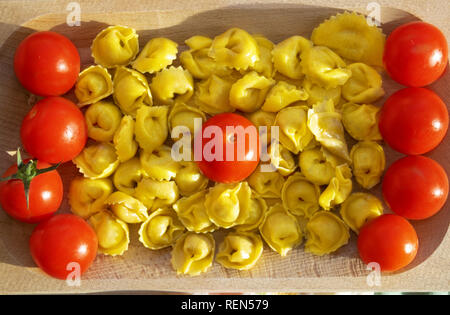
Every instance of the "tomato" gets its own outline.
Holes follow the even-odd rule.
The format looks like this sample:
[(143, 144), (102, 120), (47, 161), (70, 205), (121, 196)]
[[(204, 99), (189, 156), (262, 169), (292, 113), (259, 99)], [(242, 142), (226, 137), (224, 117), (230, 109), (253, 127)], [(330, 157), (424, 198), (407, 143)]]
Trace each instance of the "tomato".
[(17, 78), (26, 89), (32, 93), (42, 96), (58, 96), (64, 94), (70, 90), (77, 80), (80, 69), (80, 56), (74, 44), (67, 38), (57, 33), (49, 31), (43, 31), (31, 34), (22, 41), (15, 52), (14, 61), (14, 68)]
[(224, 113), (211, 117), (202, 127), (201, 133), (196, 133), (194, 146), (195, 150), (195, 159), (202, 173), (209, 178), (217, 182), (230, 183), (241, 181), (248, 177), (255, 169), (259, 162), (259, 137), (257, 128), (247, 119), (240, 115), (232, 113)]
[(404, 85), (414, 87), (420, 87), (428, 85), (437, 80), (443, 73), (446, 67), (448, 60), (448, 47), (445, 37), (441, 31), (433, 25), (423, 22), (418, 21), (405, 24), (395, 29), (388, 37), (386, 41), (383, 60), (386, 69), (389, 75), (396, 81)]
[(21, 139), (25, 149), (31, 155), (37, 159), (51, 163), (57, 163), (70, 161), (79, 154), (86, 144), (87, 138), (87, 128), (83, 114), (77, 106), (72, 102), (61, 97), (49, 97), (38, 101), (25, 117), (22, 123), (21, 130)]
[(442, 208), (446, 201), (448, 195), (449, 187), (448, 179), (445, 170), (436, 162), (429, 158), (421, 156), (407, 156), (393, 163), (386, 172), (383, 179), (382, 188), (384, 198), (389, 207), (397, 214), (409, 219), (424, 219), (430, 217), (435, 214)]
[(404, 218), (394, 214), (384, 214), (368, 222), (362, 227), (358, 236), (357, 245), (360, 256), (364, 263), (368, 264), (372, 262), (378, 263), (381, 271), (394, 272), (406, 266), (413, 261), (417, 253), (419, 244), (417, 235), (413, 226)]
[(58, 210), (63, 198), (63, 186), (61, 178), (58, 172), (49, 164), (39, 161), (26, 161), (22, 164), (19, 151), (18, 156), (18, 163), (9, 167), (3, 175), (3, 181), (0, 182), (0, 203), (5, 212), (14, 218), (23, 222), (34, 223), (41, 221), (49, 217)]
[(391, 95), (386, 101), (380, 113), (379, 122), (379, 129), (384, 140), (394, 149), (402, 153), (410, 155), (417, 155), (426, 153), (438, 146), (445, 136), (449, 124), (449, 120), (447, 108), (443, 101), (433, 92), (424, 88), (405, 88)]
[(36, 226), (32, 233), (29, 242), (32, 257), (36, 264), (45, 272), (53, 277), (61, 279), (67, 279), (73, 272), (77, 273), (79, 270), (79, 275), (83, 274), (90, 266), (96, 257), (98, 246), (98, 240), (95, 232), (89, 224), (80, 217), (70, 214), (60, 214), (52, 217)]

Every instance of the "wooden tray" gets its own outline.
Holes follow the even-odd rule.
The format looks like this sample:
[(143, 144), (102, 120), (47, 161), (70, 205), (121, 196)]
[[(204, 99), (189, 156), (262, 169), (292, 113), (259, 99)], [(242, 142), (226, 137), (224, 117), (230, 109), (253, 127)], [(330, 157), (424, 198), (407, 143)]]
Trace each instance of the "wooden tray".
[[(170, 265), (170, 250), (150, 251), (138, 243), (137, 226), (130, 226), (131, 242), (129, 250), (121, 257), (98, 256), (93, 265), (83, 277), (79, 287), (69, 286), (64, 282), (45, 276), (34, 264), (29, 253), (28, 239), (34, 226), (14, 221), (0, 210), (0, 292), (7, 293), (36, 292), (77, 292), (138, 290), (192, 292), (239, 292), (354, 291), (392, 291), (407, 290), (414, 291), (449, 290), (450, 271), (449, 202), (444, 209), (430, 219), (413, 223), (419, 235), (420, 249), (417, 257), (409, 268), (400, 273), (382, 275), (380, 286), (369, 286), (366, 279), (370, 273), (358, 258), (356, 238), (353, 232), (349, 244), (332, 255), (317, 257), (303, 251), (303, 247), (297, 248), (284, 259), (266, 247), (262, 258), (252, 271), (226, 270), (216, 263), (208, 273), (194, 278), (176, 276)], [(233, 26), (241, 27), (252, 33), (262, 33), (276, 43), (292, 35), (310, 36), (312, 29), (328, 17), (346, 9), (368, 14), (366, 1), (339, 1), (339, 8), (328, 8), (325, 0), (305, 1), (301, 3), (261, 1), (257, 4), (241, 1), (221, 1), (220, 5), (213, 1), (106, 1), (101, 4), (81, 0), (81, 26), (69, 27), (66, 23), (68, 1), (3, 1), (0, 5), (0, 67), (2, 82), (0, 89), (0, 170), (5, 170), (15, 159), (4, 152), (14, 150), (20, 145), (19, 128), (22, 119), (31, 106), (28, 95), (15, 78), (12, 63), (15, 49), (23, 38), (36, 30), (53, 30), (68, 36), (77, 46), (81, 56), (83, 67), (92, 63), (89, 47), (96, 34), (108, 25), (121, 24), (137, 28), (141, 45), (153, 36), (165, 36), (177, 41), (183, 50), (183, 40), (195, 34), (214, 36)], [(425, 1), (377, 1), (382, 5), (381, 16), (383, 30), (387, 34), (400, 24), (418, 19), (413, 13), (441, 28), (449, 39), (449, 5), (441, 5), (439, 0)], [(450, 173), (450, 136), (429, 155), (440, 163)], [(450, 75), (448, 69), (443, 77), (430, 88), (450, 104)], [(70, 162), (60, 168), (66, 188), (76, 170)], [(384, 87), (388, 95), (401, 87), (384, 75)], [(384, 145), (387, 157), (387, 166), (401, 156)], [(59, 212), (68, 212), (66, 200)], [(374, 190), (380, 197), (380, 184)], [(385, 98), (376, 104), (381, 105)]]

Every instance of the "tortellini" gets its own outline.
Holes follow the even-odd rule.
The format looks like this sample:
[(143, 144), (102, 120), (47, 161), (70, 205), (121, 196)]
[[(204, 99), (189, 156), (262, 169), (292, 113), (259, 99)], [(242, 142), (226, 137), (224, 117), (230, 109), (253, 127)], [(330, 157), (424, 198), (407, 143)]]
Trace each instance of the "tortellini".
[(174, 59), (175, 61), (178, 50), (177, 48), (178, 44), (171, 40), (166, 38), (154, 38), (149, 40), (140, 53), (136, 59), (132, 62), (132, 67), (142, 73), (148, 73), (152, 74), (161, 70), (172, 64)]
[(247, 210), (249, 214), (247, 218), (243, 223), (236, 226), (233, 228), (237, 231), (251, 231), (257, 229), (262, 221), (267, 210), (267, 204), (264, 198), (260, 197), (257, 193), (253, 192), (252, 193), (251, 197), (248, 201), (247, 199), (248, 205), (245, 206), (249, 209)]
[(308, 127), (308, 108), (305, 106), (290, 106), (279, 111), (276, 117), (274, 124), (280, 128), (279, 133), (279, 138), (282, 145), (294, 154), (297, 154), (307, 147), (313, 139), (314, 137)]
[(179, 168), (175, 177), (174, 180), (178, 188), (181, 195), (186, 196), (190, 195), (206, 188), (209, 182), (209, 180), (206, 176), (202, 174), (196, 162), (192, 161), (179, 161)]
[(174, 269), (178, 275), (183, 274), (192, 276), (196, 276), (208, 270), (212, 266), (215, 249), (215, 241), (211, 234), (199, 234), (192, 232), (187, 232), (178, 239), (173, 247), (171, 262)]
[(383, 67), (383, 63), (382, 59), (384, 50), (385, 40), (385, 36), (380, 29), (375, 26), (369, 26), (366, 17), (360, 14), (347, 12), (330, 17), (312, 31), (311, 39), (315, 45), (321, 45), (329, 47), (342, 57), (353, 61), (366, 63), (370, 65)]
[(232, 85), (229, 94), (230, 106), (244, 112), (254, 112), (262, 107), (262, 105), (270, 88), (274, 85), (275, 81), (258, 74), (255, 70), (246, 74)]
[(372, 194), (360, 192), (352, 193), (342, 205), (340, 211), (341, 216), (344, 221), (354, 232), (358, 234), (361, 227), (367, 222), (383, 214), (383, 206), (380, 200)]
[(380, 108), (376, 106), (368, 104), (359, 105), (351, 103), (345, 103), (342, 108), (342, 122), (346, 131), (356, 140), (383, 140), (378, 127), (379, 114)]
[(260, 166), (248, 177), (247, 181), (250, 186), (256, 193), (262, 197), (267, 198), (281, 198), (281, 190), (283, 185), (285, 181), (284, 177), (278, 172), (274, 171), (270, 172), (265, 172), (260, 170)]
[(74, 93), (77, 98), (79, 106), (82, 106), (95, 103), (107, 97), (113, 93), (113, 85), (111, 76), (106, 68), (99, 65), (95, 65), (87, 68), (80, 73), (75, 87)]
[(317, 103), (331, 99), (337, 109), (341, 98), (341, 86), (336, 86), (338, 87), (328, 89), (312, 83), (309, 79), (305, 79), (302, 85), (308, 95), (307, 102), (309, 106), (313, 106)]
[(332, 208), (336, 205), (343, 203), (350, 194), (353, 186), (352, 181), (352, 173), (350, 168), (347, 164), (343, 164), (336, 167), (336, 172), (335, 176), (331, 179), (329, 184), (326, 188), (321, 194), (319, 198), (319, 203), (322, 208), (326, 210), (330, 210)]
[(161, 181), (155, 180), (148, 178), (143, 178), (137, 185), (135, 191), (134, 196), (144, 204), (150, 211), (154, 211), (160, 208), (163, 208), (172, 205), (179, 197), (179, 192), (177, 187), (174, 181)]
[(346, 161), (350, 161), (348, 149), (345, 139), (344, 130), (342, 123), (342, 118), (341, 114), (335, 111), (334, 105), (331, 100), (327, 100), (313, 106), (313, 108), (308, 110), (308, 125), (309, 129), (314, 135), (316, 140), (324, 147), (332, 153)]
[(117, 168), (119, 164), (119, 161), (114, 148), (112, 144), (107, 142), (99, 142), (85, 147), (79, 155), (73, 159), (73, 161), (81, 173), (86, 177), (93, 179), (105, 178), (110, 176)]
[(276, 143), (272, 143), (268, 149), (270, 160), (270, 165), (282, 175), (287, 176), (294, 172), (297, 168), (297, 164), (292, 153), (286, 148), (282, 144)]
[(141, 225), (139, 231), (140, 236), (139, 241), (147, 248), (154, 250), (165, 248), (171, 246), (183, 233), (185, 229), (183, 225), (178, 218), (177, 214), (171, 209), (159, 209), (153, 212)]
[[(193, 139), (195, 131), (194, 128), (194, 119), (201, 119), (202, 123), (206, 121), (206, 115), (199, 109), (195, 107), (190, 106), (180, 102), (177, 102), (171, 109), (168, 118), (168, 123), (169, 129), (172, 133), (175, 128), (181, 126), (189, 129), (191, 139)], [(177, 140), (181, 137), (177, 135), (172, 134), (172, 139)]]
[(199, 233), (204, 233), (216, 231), (217, 227), (209, 218), (207, 214), (204, 202), (205, 202), (206, 190), (202, 190), (190, 196), (179, 199), (173, 206), (173, 208), (177, 214), (180, 220), (188, 231)]
[(113, 97), (115, 102), (125, 114), (135, 117), (138, 109), (143, 106), (151, 106), (153, 102), (152, 96), (146, 77), (137, 71), (124, 67), (118, 67), (114, 75), (113, 84), (114, 88)]
[(113, 191), (113, 186), (110, 179), (91, 179), (81, 176), (77, 176), (71, 181), (68, 194), (68, 200), (71, 208), (71, 212), (85, 219), (93, 214), (106, 209), (105, 201)]
[(266, 144), (269, 144), (271, 141), (271, 126), (275, 123), (276, 113), (268, 112), (262, 110), (258, 110), (258, 111), (251, 113), (246, 116), (255, 126), (258, 129), (260, 142), (262, 146), (266, 147)]
[(111, 256), (122, 255), (128, 248), (130, 240), (129, 235), (129, 230), (128, 226), (125, 222), (114, 216), (111, 212), (104, 210), (89, 217), (88, 222), (93, 228), (96, 233), (98, 240), (98, 252)]
[(258, 45), (260, 56), (259, 54), (259, 59), (254, 66), (250, 66), (250, 69), (255, 71), (260, 74), (268, 78), (272, 78), (275, 73), (275, 69), (273, 65), (272, 58), (272, 54), (271, 54), (274, 44), (269, 40), (265, 37), (261, 35), (253, 35), (253, 39), (254, 38)]
[(282, 205), (278, 203), (271, 207), (267, 212), (259, 228), (262, 237), (269, 246), (271, 248), (282, 256), (286, 256), (288, 252), (292, 250), (296, 246), (300, 245), (303, 239), (303, 234), (300, 228), (300, 226), (296, 218), (285, 209)]
[(136, 140), (141, 148), (149, 152), (151, 152), (160, 146), (166, 141), (168, 134), (168, 106), (142, 106), (136, 113), (135, 136)]
[(140, 161), (138, 157), (135, 157), (119, 165), (113, 176), (113, 181), (114, 185), (118, 190), (123, 192), (129, 195), (134, 195), (136, 186), (142, 179), (144, 174), (143, 173)]
[(296, 102), (305, 100), (308, 98), (308, 94), (302, 89), (297, 88), (296, 86), (288, 83), (284, 81), (278, 81), (275, 86), (272, 87), (266, 96), (265, 101), (261, 108), (262, 110), (270, 112), (277, 112), (286, 107)]
[(329, 254), (335, 251), (341, 247), (347, 244), (350, 236), (349, 230), (345, 223), (336, 215), (334, 213), (327, 211), (319, 211), (312, 217), (310, 219), (306, 225), (307, 240), (305, 244), (305, 251), (321, 256), (325, 254)]
[(323, 152), (320, 148), (315, 148), (303, 151), (299, 156), (299, 164), (301, 172), (309, 181), (318, 185), (328, 185), (330, 181), (335, 175), (335, 168), (325, 156)]
[(302, 69), (305, 74), (307, 79), (314, 83), (329, 89), (345, 84), (352, 74), (352, 71), (346, 68), (346, 64), (338, 55), (328, 48), (323, 46), (315, 46), (303, 52), (301, 56), (301, 65)]
[(232, 28), (215, 37), (211, 45), (208, 55), (214, 59), (219, 65), (223, 65), (238, 70), (246, 70), (250, 67), (253, 67), (260, 59), (260, 54), (258, 44), (254, 38), (244, 30), (237, 28)]
[(301, 36), (292, 36), (279, 43), (273, 48), (272, 53), (273, 61), (276, 71), (292, 79), (301, 79), (304, 75), (301, 63), (301, 57), (302, 53), (313, 47), (312, 42), (305, 38)]
[(171, 154), (171, 147), (163, 145), (152, 151), (143, 150), (140, 155), (141, 166), (145, 176), (157, 180), (171, 180), (176, 176), (177, 172), (180, 167), (179, 163), (173, 160)]
[(113, 137), (113, 142), (118, 158), (121, 163), (125, 162), (129, 160), (135, 156), (138, 150), (138, 144), (135, 139), (134, 132), (135, 134), (135, 122), (132, 116), (128, 115), (123, 116), (117, 129)]
[(382, 79), (379, 73), (371, 67), (363, 63), (354, 63), (347, 66), (347, 69), (351, 70), (352, 74), (351, 78), (342, 86), (342, 95), (347, 101), (355, 103), (371, 103), (379, 99), (384, 95), (384, 91), (382, 87)]
[(240, 183), (233, 184), (217, 183), (214, 187), (210, 188), (205, 198), (205, 203), (206, 211), (211, 221), (218, 226), (224, 228), (230, 228), (236, 225), (242, 224), (246, 221), (250, 214), (249, 202), (252, 194), (251, 190), (247, 182), (238, 182)]
[(319, 209), (319, 203), (320, 189), (318, 185), (308, 181), (301, 173), (297, 172), (288, 177), (282, 188), (282, 193), (281, 197), (284, 208), (291, 212), (294, 215), (308, 218)]
[(195, 104), (204, 112), (213, 115), (218, 114), (226, 112), (232, 112), (236, 109), (230, 105), (229, 96), (232, 84), (229, 80), (219, 77), (213, 74), (207, 79), (200, 82), (196, 84), (194, 99)]
[(353, 173), (357, 182), (364, 188), (370, 189), (379, 183), (385, 167), (385, 156), (383, 148), (378, 143), (371, 141), (364, 141), (356, 143), (352, 148), (350, 155), (353, 162)]
[(117, 66), (126, 66), (135, 58), (139, 50), (139, 46), (138, 35), (135, 29), (118, 25), (108, 27), (100, 32), (95, 38), (91, 47), (91, 50), (95, 63), (103, 66), (107, 68), (111, 68)]
[(194, 89), (194, 83), (191, 74), (180, 66), (176, 67), (172, 66), (171, 67), (164, 69), (156, 74), (153, 78), (150, 84), (150, 88), (153, 96), (154, 96), (156, 101), (163, 105), (171, 105), (175, 103), (175, 101), (186, 102), (192, 97)]
[(109, 206), (111, 210), (118, 218), (127, 223), (140, 223), (148, 218), (147, 208), (138, 200), (120, 191), (116, 191), (109, 196), (105, 201), (105, 204)]
[(100, 142), (107, 142), (113, 140), (114, 135), (119, 126), (121, 122), (122, 116), (120, 109), (115, 105), (111, 102), (104, 101), (100, 101), (89, 106), (89, 107), (85, 113), (85, 119), (87, 127), (88, 136), (93, 139)]
[(230, 232), (225, 237), (223, 241), (220, 245), (216, 257), (216, 261), (226, 268), (241, 270), (247, 270), (253, 268), (261, 256), (263, 251), (263, 243), (261, 238), (258, 234), (251, 232)]
[(184, 68), (188, 70), (195, 79), (206, 79), (215, 74), (219, 76), (225, 76), (231, 73), (232, 70), (224, 65), (217, 64), (208, 54), (212, 43), (212, 39), (202, 36), (197, 35), (191, 37), (185, 41), (186, 44), (190, 49), (181, 53), (180, 56), (180, 60)]

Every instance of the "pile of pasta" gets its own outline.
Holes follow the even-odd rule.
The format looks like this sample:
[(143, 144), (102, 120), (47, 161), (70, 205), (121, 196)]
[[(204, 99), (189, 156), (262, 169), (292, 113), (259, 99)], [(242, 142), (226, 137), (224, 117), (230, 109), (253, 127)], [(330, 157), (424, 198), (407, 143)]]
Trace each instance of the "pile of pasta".
[[(353, 192), (353, 178), (366, 191), (378, 184), (385, 166), (385, 158), (377, 123), (379, 108), (371, 104), (384, 95), (381, 77), (377, 70), (381, 64), (385, 36), (377, 27), (368, 25), (364, 16), (353, 13), (344, 13), (331, 17), (313, 30), (311, 40), (300, 36), (293, 36), (275, 44), (262, 35), (252, 35), (242, 29), (232, 28), (215, 37), (194, 36), (186, 40), (187, 50), (179, 52), (177, 43), (167, 38), (151, 38), (139, 52), (138, 35), (134, 29), (124, 26), (111, 26), (101, 31), (94, 40), (91, 48), (95, 64), (80, 72), (75, 91), (80, 106), (88, 105), (85, 115), (90, 141), (81, 154), (73, 160), (82, 175), (73, 179), (70, 187), (69, 200), (72, 212), (86, 219), (97, 232), (100, 252), (107, 255), (122, 255), (129, 247), (129, 224), (140, 224), (139, 241), (150, 250), (172, 247), (171, 264), (178, 274), (198, 275), (211, 267), (214, 259), (225, 268), (245, 270), (253, 267), (262, 255), (264, 242), (283, 257), (304, 242), (304, 251), (317, 255), (331, 254), (348, 242), (351, 228), (356, 234), (366, 221), (382, 214), (383, 204), (368, 191)], [(269, 145), (268, 152), (274, 172), (263, 172), (259, 167), (246, 181), (230, 184), (210, 182), (199, 170), (194, 161), (173, 161), (171, 154), (171, 130), (177, 126), (188, 126), (193, 135), (193, 120), (200, 117), (203, 121), (216, 114), (235, 111), (244, 115), (258, 127), (267, 126), (269, 133), (260, 137), (270, 142), (270, 127), (279, 126), (279, 145)], [(213, 231), (226, 231), (223, 240), (216, 248)], [(355, 144), (349, 149), (347, 140), (350, 136)]]

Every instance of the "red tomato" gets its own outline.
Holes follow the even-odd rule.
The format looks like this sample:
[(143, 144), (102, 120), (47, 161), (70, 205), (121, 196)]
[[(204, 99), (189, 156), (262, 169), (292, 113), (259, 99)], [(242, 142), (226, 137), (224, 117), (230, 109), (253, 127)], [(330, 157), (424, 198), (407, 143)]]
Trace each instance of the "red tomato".
[(37, 159), (51, 163), (57, 163), (70, 161), (79, 154), (86, 144), (87, 138), (87, 128), (83, 114), (77, 106), (70, 101), (60, 97), (49, 97), (38, 101), (25, 117), (22, 123), (21, 130), (21, 139), (25, 149), (31, 155)]
[(406, 86), (419, 87), (425, 86), (430, 84), (437, 80), (442, 74), (447, 65), (448, 55), (448, 47), (445, 37), (441, 31), (433, 25), (423, 22), (412, 22), (403, 25), (395, 29), (388, 37), (386, 41), (383, 59), (385, 67), (390, 76), (396, 81)]
[(72, 42), (67, 38), (57, 33), (48, 31), (43, 31), (34, 33), (25, 38), (20, 44), (17, 49), (14, 58), (14, 68), (17, 78), (26, 89), (32, 93), (42, 96), (56, 96), (64, 94), (70, 90), (77, 80), (80, 69), (80, 57), (76, 48)]
[(33, 231), (29, 241), (32, 258), (39, 267), (50, 276), (64, 280), (75, 271), (80, 271), (79, 275), (85, 272), (90, 266), (96, 257), (98, 245), (98, 240), (95, 232), (89, 224), (80, 217), (70, 214), (60, 214), (52, 217), (47, 220), (40, 223)]
[(384, 199), (391, 209), (397, 214), (409, 219), (424, 219), (430, 217), (439, 211), (445, 203), (448, 195), (449, 187), (448, 179), (445, 170), (436, 162), (429, 158), (421, 156), (407, 156), (393, 163), (386, 172), (383, 179), (382, 188)]
[(245, 179), (254, 171), (259, 162), (259, 137), (257, 128), (247, 119), (240, 115), (232, 113), (224, 113), (211, 117), (202, 127), (201, 134), (197, 134), (195, 138), (195, 158), (202, 173), (209, 178), (217, 182), (228, 183), (237, 182)]
[(443, 101), (433, 92), (424, 88), (405, 88), (391, 95), (384, 104), (380, 114), (379, 123), (379, 129), (384, 140), (394, 149), (402, 153), (410, 155), (417, 155), (426, 153), (438, 146), (444, 137), (447, 131), (449, 123), (448, 111)]
[[(34, 177), (28, 178), (31, 180), (28, 193), (29, 198), (28, 207), (27, 204), (26, 195), (23, 181), (19, 179), (12, 179), (0, 182), (0, 202), (3, 209), (12, 217), (23, 222), (34, 223), (41, 221), (51, 216), (54, 212), (58, 210), (63, 198), (63, 186), (61, 178), (59, 174), (55, 169), (38, 175)], [(18, 173), (18, 165), (13, 165), (1, 176), (4, 178), (12, 175)], [(38, 161), (34, 168), (40, 170), (51, 167), (51, 165), (44, 162)], [(26, 176), (24, 169), (21, 176)]]
[(397, 215), (391, 214), (385, 214), (368, 222), (362, 227), (358, 236), (357, 246), (361, 258), (366, 265), (372, 262), (378, 263), (381, 271), (394, 272), (406, 266), (414, 260), (418, 250), (418, 238), (414, 227), (405, 219)]

